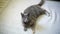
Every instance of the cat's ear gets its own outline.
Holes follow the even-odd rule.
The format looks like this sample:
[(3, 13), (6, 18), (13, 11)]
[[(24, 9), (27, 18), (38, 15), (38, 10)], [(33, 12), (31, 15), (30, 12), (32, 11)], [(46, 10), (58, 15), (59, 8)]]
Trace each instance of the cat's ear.
[(22, 18), (24, 15), (22, 12), (21, 14)]

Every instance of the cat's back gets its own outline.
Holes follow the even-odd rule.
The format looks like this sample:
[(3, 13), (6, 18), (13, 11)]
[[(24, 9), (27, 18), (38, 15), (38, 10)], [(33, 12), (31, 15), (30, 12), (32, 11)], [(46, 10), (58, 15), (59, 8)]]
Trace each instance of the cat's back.
[(37, 5), (32, 5), (34, 6), (31, 6), (26, 9), (25, 9), (24, 13), (26, 14), (30, 14), (30, 16), (37, 17), (42, 13), (45, 11), (41, 8), (41, 7)]

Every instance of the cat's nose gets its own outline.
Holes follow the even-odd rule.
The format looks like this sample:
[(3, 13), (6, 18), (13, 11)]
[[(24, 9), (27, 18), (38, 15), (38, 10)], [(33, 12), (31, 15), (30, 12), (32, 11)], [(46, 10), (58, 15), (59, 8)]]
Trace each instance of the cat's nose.
[(24, 22), (27, 22), (28, 20), (29, 19), (25, 18)]

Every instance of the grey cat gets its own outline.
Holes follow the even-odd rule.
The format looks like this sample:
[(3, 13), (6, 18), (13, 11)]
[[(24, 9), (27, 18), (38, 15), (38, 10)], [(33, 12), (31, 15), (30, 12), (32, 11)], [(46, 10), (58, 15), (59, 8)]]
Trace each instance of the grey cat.
[(24, 25), (24, 31), (27, 31), (28, 28), (31, 28), (33, 32), (33, 34), (35, 33), (35, 27), (37, 18), (42, 15), (46, 14), (46, 15), (50, 13), (48, 12), (44, 9), (43, 9), (40, 7), (44, 4), (44, 0), (40, 0), (42, 1), (38, 4), (37, 5), (33, 5), (24, 10), (24, 13), (21, 13), (23, 25)]

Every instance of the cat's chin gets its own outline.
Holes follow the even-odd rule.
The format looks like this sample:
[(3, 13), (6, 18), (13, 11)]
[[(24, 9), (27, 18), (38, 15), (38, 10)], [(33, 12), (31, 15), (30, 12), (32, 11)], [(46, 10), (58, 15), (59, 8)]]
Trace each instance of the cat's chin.
[(27, 28), (24, 28), (24, 31), (27, 31)]

